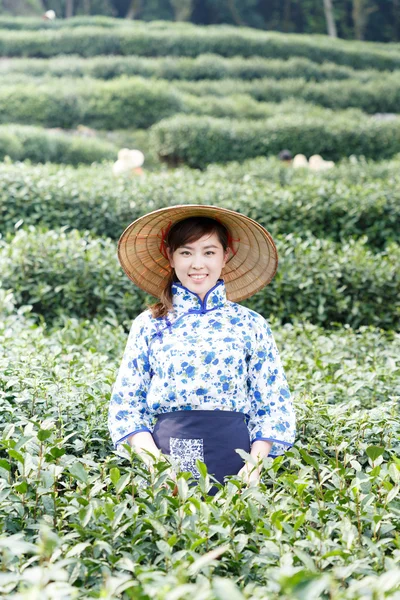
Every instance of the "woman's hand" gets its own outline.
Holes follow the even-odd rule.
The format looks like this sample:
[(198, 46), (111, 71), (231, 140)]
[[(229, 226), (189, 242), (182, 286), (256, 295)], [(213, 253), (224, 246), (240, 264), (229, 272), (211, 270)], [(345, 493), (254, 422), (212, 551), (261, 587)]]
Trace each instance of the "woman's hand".
[(247, 485), (258, 485), (260, 478), (262, 469), (262, 465), (261, 463), (262, 459), (268, 456), (272, 446), (272, 442), (261, 440), (256, 440), (252, 445), (250, 455), (254, 460), (255, 465), (252, 461), (247, 461), (237, 475), (244, 480), (242, 481)]
[(238, 477), (242, 478), (244, 484), (249, 485), (258, 485), (260, 478), (260, 470), (258, 466), (254, 465), (250, 462), (246, 462), (245, 464), (239, 472)]

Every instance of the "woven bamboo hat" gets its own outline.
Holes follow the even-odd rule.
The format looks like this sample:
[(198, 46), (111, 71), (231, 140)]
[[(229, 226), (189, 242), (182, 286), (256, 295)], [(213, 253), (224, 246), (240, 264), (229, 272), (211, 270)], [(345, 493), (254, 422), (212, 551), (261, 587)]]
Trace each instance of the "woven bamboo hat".
[(147, 214), (132, 222), (121, 235), (118, 245), (118, 257), (121, 265), (128, 276), (138, 287), (154, 296), (159, 297), (171, 270), (165, 250), (165, 236), (172, 225), (189, 217), (198, 216), (214, 218), (224, 225), (228, 230), (231, 242), (231, 254), (222, 272), (222, 276), (225, 282), (227, 297), (233, 301), (241, 301), (251, 296), (268, 284), (276, 273), (278, 262), (277, 250), (271, 235), (259, 224), (250, 218), (232, 210), (208, 205), (179, 205), (160, 209)]

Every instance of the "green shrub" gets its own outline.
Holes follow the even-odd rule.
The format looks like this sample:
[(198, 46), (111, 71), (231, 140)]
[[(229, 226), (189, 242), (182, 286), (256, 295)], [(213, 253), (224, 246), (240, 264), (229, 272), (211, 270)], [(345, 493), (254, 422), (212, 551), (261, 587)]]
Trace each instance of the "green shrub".
[(141, 79), (106, 82), (81, 80), (46, 83), (37, 86), (33, 81), (12, 86), (1, 86), (0, 91), (0, 121), (4, 123), (13, 122), (70, 128), (82, 123), (96, 128), (115, 129), (128, 127), (143, 128), (148, 127), (162, 118), (180, 112), (182, 106), (178, 95), (163, 82), (152, 82)]
[(385, 78), (389, 75), (373, 69), (364, 71), (331, 63), (316, 63), (306, 58), (294, 57), (287, 60), (256, 57), (244, 58), (239, 56), (228, 58), (213, 54), (202, 54), (194, 58), (188, 57), (174, 57), (168, 56), (155, 58), (138, 56), (100, 56), (93, 58), (82, 58), (78, 56), (61, 56), (50, 59), (10, 59), (0, 66), (3, 76), (20, 73), (32, 76), (75, 77), (87, 76), (100, 79), (110, 79), (122, 76), (133, 76), (152, 77), (169, 80), (217, 80), (229, 78), (245, 81), (263, 78), (272, 78), (278, 80), (289, 78), (302, 78), (315, 81), (355, 79), (359, 81), (367, 81)]
[[(373, 254), (365, 245), (366, 240), (355, 241), (351, 240), (340, 245), (310, 236), (303, 240), (292, 235), (277, 238), (280, 267), (277, 275), (269, 286), (244, 303), (266, 316), (273, 314), (287, 322), (300, 316), (317, 324), (328, 326), (333, 322), (349, 324), (353, 326), (373, 324), (383, 328), (394, 328), (399, 316), (400, 278), (398, 268), (400, 246), (394, 243), (381, 253)], [(50, 321), (64, 312), (77, 317), (86, 318), (103, 315), (111, 308), (121, 321), (133, 318), (144, 306), (145, 295), (132, 284), (117, 263), (116, 244), (109, 239), (95, 238), (77, 232), (53, 231), (40, 233), (33, 228), (29, 231), (19, 231), (10, 242), (1, 242), (0, 259), (3, 287), (12, 289), (18, 305), (31, 304), (34, 310)]]
[(162, 160), (173, 166), (185, 163), (191, 167), (202, 168), (213, 162), (228, 162), (234, 160), (242, 160), (262, 155), (277, 154), (284, 148), (290, 148), (293, 154), (301, 153), (306, 155), (321, 154), (326, 159), (336, 160), (354, 154), (377, 159), (389, 158), (400, 151), (400, 120), (380, 121), (369, 118), (355, 121), (345, 117), (332, 115), (331, 119), (305, 118), (287, 115), (264, 121), (240, 121), (189, 116), (177, 116), (154, 125), (152, 129), (154, 149)]
[(369, 113), (384, 112), (396, 112), (400, 103), (400, 77), (396, 74), (363, 83), (357, 80), (315, 83), (300, 79), (243, 81), (239, 80), (207, 81), (154, 81), (141, 77), (116, 79), (112, 81), (101, 81), (94, 79), (63, 79), (48, 77), (38, 79), (18, 72), (5, 77), (0, 92), (0, 122), (15, 122), (64, 127), (73, 127), (80, 123), (103, 129), (113, 129), (126, 127), (145, 128), (164, 118), (180, 113), (204, 114), (217, 117), (265, 118), (274, 112), (280, 112), (279, 103), (292, 102), (292, 111), (296, 114), (296, 103), (320, 106), (337, 111), (352, 108)]
[[(331, 173), (315, 174), (283, 167), (278, 161), (259, 159), (253, 165), (228, 165), (226, 173), (220, 166), (212, 166), (204, 173), (187, 169), (169, 173), (149, 174), (141, 178), (113, 178), (110, 165), (82, 167), (77, 170), (52, 166), (8, 165), (0, 165), (0, 216), (2, 233), (13, 232), (15, 224), (22, 219), (25, 225), (42, 225), (53, 229), (64, 225), (82, 230), (90, 230), (93, 234), (117, 239), (127, 225), (150, 210), (175, 204), (204, 203), (231, 208), (248, 215), (258, 221), (274, 234), (295, 233), (302, 236), (308, 231), (319, 237), (338, 241), (351, 237), (367, 236), (370, 247), (383, 248), (390, 240), (399, 242), (400, 197), (399, 162), (393, 161), (392, 169), (397, 172), (391, 180), (377, 181), (368, 179), (362, 165), (357, 170), (356, 165), (337, 167)], [(350, 182), (344, 181), (350, 172)]]
[[(123, 79), (105, 82), (85, 79), (73, 80), (46, 79), (39, 82), (33, 78), (17, 75), (21, 80), (3, 85), (0, 89), (0, 121), (5, 123), (14, 122), (71, 128), (83, 124), (101, 129), (146, 128), (166, 117), (180, 113), (246, 119), (264, 119), (280, 114), (293, 114), (328, 120), (334, 115), (331, 110), (322, 108), (293, 97), (281, 102), (260, 102), (248, 95), (238, 93), (241, 85), (237, 85), (237, 93), (231, 85), (227, 97), (198, 95), (175, 89), (174, 84), (163, 81), (151, 81), (141, 78)], [(357, 109), (349, 109), (335, 115), (345, 117), (351, 120), (359, 120), (365, 115)]]
[(47, 162), (64, 163), (73, 165), (96, 162), (108, 159), (116, 158), (118, 149), (112, 144), (106, 141), (85, 138), (66, 134), (60, 131), (44, 130), (39, 127), (11, 125), (0, 125), (0, 160), (7, 156), (15, 161), (28, 160), (35, 162)]
[(259, 31), (243, 28), (213, 26), (209, 27), (181, 26), (163, 25), (159, 28), (139, 25), (133, 28), (78, 27), (71, 29), (31, 31), (2, 31), (0, 39), (0, 54), (4, 56), (48, 57), (63, 54), (76, 54), (87, 57), (102, 54), (138, 55), (147, 56), (189, 56), (193, 57), (206, 53), (213, 53), (227, 57), (238, 56), (289, 59), (295, 56), (304, 57), (319, 63), (327, 61), (362, 69), (396, 69), (400, 63), (400, 53), (390, 46), (387, 50), (378, 44), (353, 42), (328, 39), (321, 36), (293, 35)]
[(93, 15), (91, 16), (76, 16), (66, 19), (58, 18), (53, 21), (44, 20), (36, 17), (12, 17), (0, 16), (0, 29), (20, 31), (21, 30), (26, 31), (49, 30), (68, 29), (85, 26), (91, 26), (109, 28), (118, 28), (126, 26), (132, 27), (134, 23), (121, 19), (113, 18), (101, 15)]
[(207, 96), (211, 95), (224, 96), (240, 92), (251, 95), (255, 99), (259, 101), (278, 102), (291, 98), (313, 103), (336, 110), (354, 107), (369, 113), (383, 112), (396, 113), (400, 104), (400, 78), (397, 72), (383, 77), (379, 77), (363, 82), (356, 78), (340, 81), (311, 82), (299, 77), (278, 81), (274, 79), (262, 79), (253, 81), (229, 80), (221, 81), (175, 82), (175, 87), (199, 97), (203, 95)]

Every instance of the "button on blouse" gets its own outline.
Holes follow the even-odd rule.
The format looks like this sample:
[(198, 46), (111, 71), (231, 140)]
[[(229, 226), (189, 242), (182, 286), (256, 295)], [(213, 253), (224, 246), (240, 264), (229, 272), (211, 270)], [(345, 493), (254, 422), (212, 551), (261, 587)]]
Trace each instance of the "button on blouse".
[(295, 415), (286, 378), (270, 327), (261, 315), (245, 307), (227, 300), (224, 281), (220, 279), (202, 300), (178, 282), (172, 285), (173, 311), (166, 317), (154, 319), (148, 309), (133, 320), (124, 354), (111, 395), (108, 424), (115, 448), (133, 434), (142, 431), (152, 432), (158, 414), (179, 410), (221, 410), (242, 412), (245, 416), (251, 442), (262, 440), (273, 442), (269, 456), (276, 457), (293, 445), (295, 437)]

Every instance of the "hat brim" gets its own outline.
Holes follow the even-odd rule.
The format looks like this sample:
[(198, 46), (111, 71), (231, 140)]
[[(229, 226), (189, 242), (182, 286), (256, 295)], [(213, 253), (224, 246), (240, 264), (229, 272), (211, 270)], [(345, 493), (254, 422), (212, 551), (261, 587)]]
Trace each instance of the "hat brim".
[(276, 246), (269, 232), (254, 220), (233, 210), (207, 205), (179, 205), (159, 209), (143, 216), (131, 223), (122, 234), (118, 243), (118, 258), (122, 267), (127, 275), (138, 287), (155, 297), (159, 298), (168, 278), (171, 268), (167, 259), (161, 251), (162, 235), (170, 225), (192, 216), (200, 216), (214, 218), (226, 226), (232, 238), (233, 251), (227, 261), (221, 275), (225, 282), (227, 297), (234, 302), (244, 300), (259, 291), (271, 281), (277, 271), (278, 257)]

